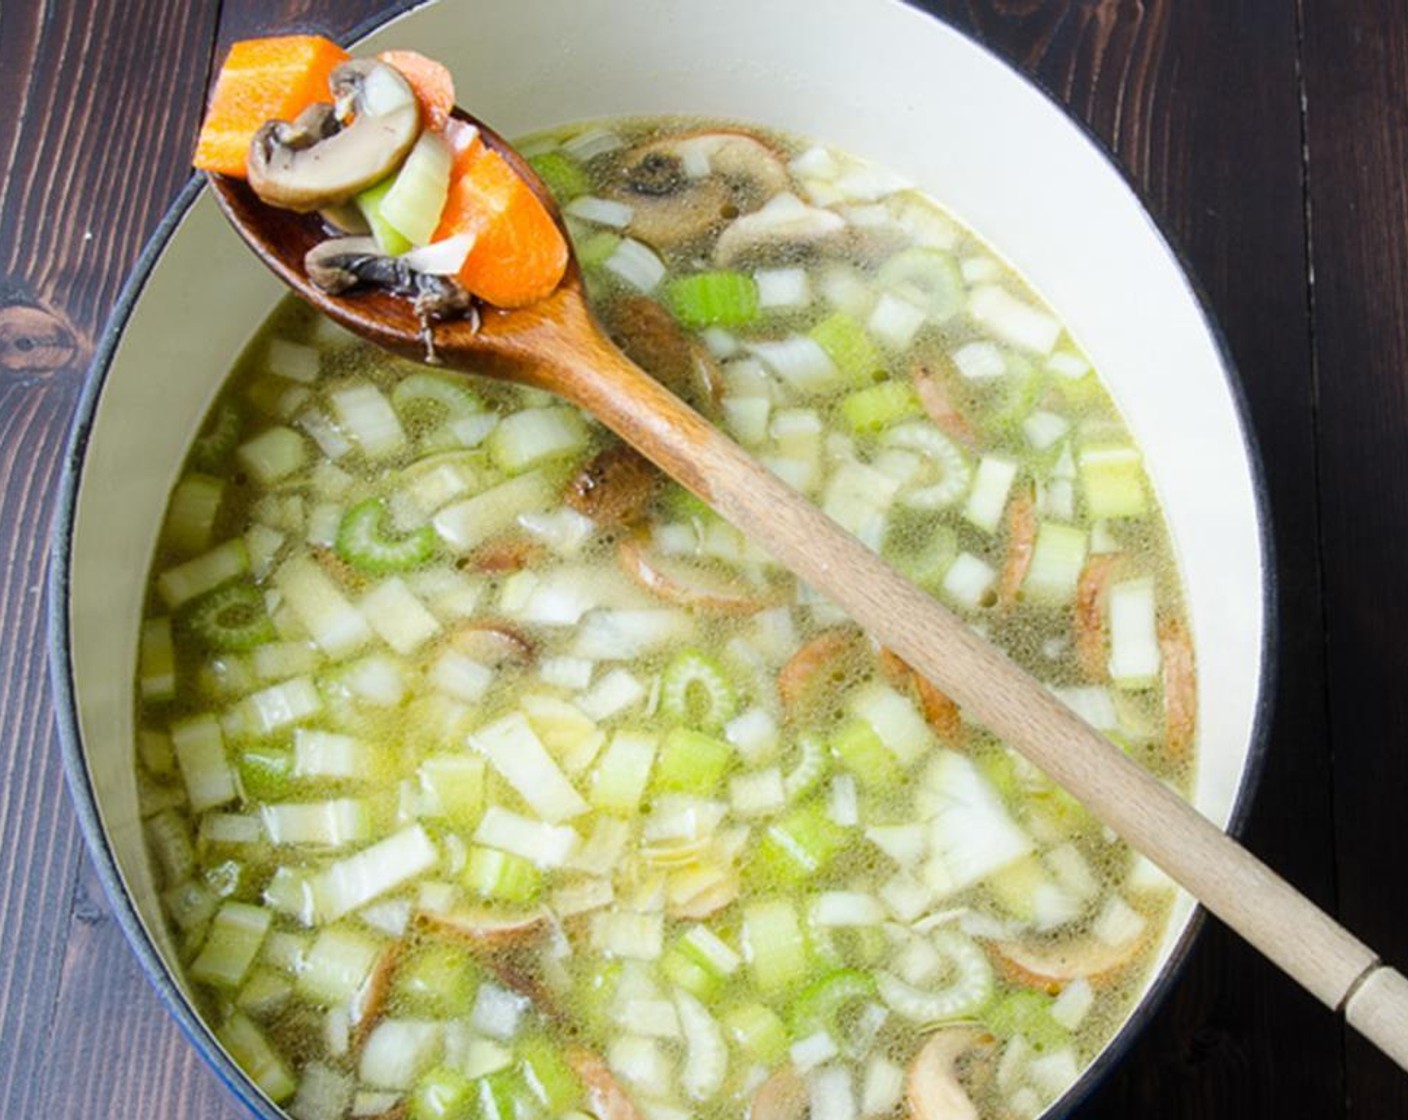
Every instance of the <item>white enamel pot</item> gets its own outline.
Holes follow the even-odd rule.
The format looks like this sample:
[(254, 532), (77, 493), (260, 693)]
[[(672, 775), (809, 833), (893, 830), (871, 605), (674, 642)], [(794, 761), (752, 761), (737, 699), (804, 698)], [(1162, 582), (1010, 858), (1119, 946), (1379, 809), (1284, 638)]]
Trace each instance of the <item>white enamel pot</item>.
[[(1187, 592), (1199, 666), (1200, 750), (1194, 801), (1206, 816), (1236, 831), (1256, 769), (1259, 715), (1265, 704), (1271, 567), (1256, 465), (1227, 357), (1176, 256), (1104, 151), (1036, 87), (964, 36), (897, 0), (573, 0), (443, 0), (414, 10), (377, 30), (367, 45), (417, 47), (447, 62), (459, 76), (461, 101), (509, 136), (572, 120), (622, 114), (679, 113), (737, 118), (824, 140), (902, 173), (938, 197), (1012, 262), (1057, 310), (1099, 368), (1142, 447), (1170, 526)], [(101, 347), (75, 427), (54, 563), (54, 674), (71, 787), (91, 848), (120, 921), (147, 972), (192, 1041), (237, 1096), (258, 1116), (280, 1116), (228, 1058), (198, 1017), (175, 970), (142, 842), (133, 765), (133, 685), (144, 581), (168, 496), (189, 442), (226, 371), (282, 292), (193, 182), (163, 223), (130, 283)], [(1125, 1047), (1185, 955), (1197, 913), (1181, 896), (1138, 1007), (1096, 1063), (1047, 1115), (1065, 1115)]]

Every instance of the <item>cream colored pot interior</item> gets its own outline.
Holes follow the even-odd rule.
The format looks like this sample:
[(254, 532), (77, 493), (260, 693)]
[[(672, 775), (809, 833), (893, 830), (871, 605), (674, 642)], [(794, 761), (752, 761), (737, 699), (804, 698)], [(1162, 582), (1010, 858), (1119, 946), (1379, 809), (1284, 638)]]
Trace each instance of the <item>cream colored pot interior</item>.
[[(1201, 756), (1195, 801), (1218, 823), (1229, 819), (1249, 756), (1261, 669), (1264, 602), (1261, 542), (1251, 468), (1229, 385), (1214, 339), (1176, 261), (1121, 178), (1082, 132), (1037, 91), (972, 43), (925, 16), (891, 0), (726, 0), (703, 4), (664, 0), (448, 0), (408, 14), (376, 35), (377, 46), (415, 46), (447, 61), (457, 73), (463, 102), (510, 136), (572, 119), (618, 114), (691, 113), (740, 118), (827, 140), (903, 173), (938, 197), (1015, 264), (1052, 303), (1093, 357), (1142, 444), (1173, 532), (1191, 606), (1200, 672)], [(153, 938), (165, 941), (138, 828), (132, 761), (135, 648), (144, 579), (168, 492), (192, 434), (232, 360), (280, 293), (203, 196), (171, 240), (134, 310), (108, 375), (86, 452), (74, 529), (69, 610), (79, 722), (98, 808), (119, 866)], [(1193, 909), (1184, 899), (1162, 950), (1171, 953)]]

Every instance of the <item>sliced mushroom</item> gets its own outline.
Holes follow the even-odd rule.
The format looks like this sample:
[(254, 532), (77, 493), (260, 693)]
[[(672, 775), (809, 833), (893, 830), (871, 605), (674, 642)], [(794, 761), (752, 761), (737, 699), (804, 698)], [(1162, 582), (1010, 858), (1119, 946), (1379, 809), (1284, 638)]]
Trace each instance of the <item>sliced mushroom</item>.
[(1038, 525), (1033, 488), (1028, 484), (1019, 487), (1009, 503), (1007, 514), (1007, 551), (998, 586), (998, 604), (1005, 610), (1015, 606), (1029, 570), (1034, 553)]
[(354, 1000), (353, 1015), (354, 1028), (353, 1047), (359, 1049), (383, 1014), (389, 997), (396, 970), (400, 962), (402, 943), (396, 942), (386, 947), (378, 957), (368, 978)]
[(945, 434), (971, 451), (977, 448), (979, 441), (977, 432), (951, 400), (943, 381), (932, 369), (922, 364), (915, 367), (912, 379), (915, 390), (922, 406), (932, 422)]
[(780, 1067), (764, 1080), (755, 1092), (749, 1108), (749, 1120), (806, 1120), (810, 1110), (809, 1094), (805, 1082), (792, 1064)]
[(776, 596), (748, 585), (715, 569), (681, 559), (661, 556), (652, 550), (645, 534), (635, 534), (622, 539), (617, 545), (617, 557), (623, 572), (641, 587), (667, 602), (692, 610), (717, 615), (752, 615), (777, 603)]
[(721, 268), (730, 267), (745, 259), (793, 259), (803, 252), (839, 237), (847, 229), (845, 220), (833, 211), (810, 206), (793, 194), (785, 192), (775, 196), (759, 209), (736, 219), (720, 234), (713, 253), (714, 264)]
[(411, 268), (404, 259), (384, 255), (374, 239), (369, 237), (344, 237), (320, 242), (305, 254), (304, 266), (310, 280), (324, 291), (336, 295), (362, 284), (377, 286), (396, 294), (413, 298), (416, 312), (423, 320), (445, 318), (468, 309), (473, 301), (469, 293), (451, 278), (419, 272)]
[(626, 155), (623, 186), (613, 196), (633, 209), (627, 232), (658, 249), (667, 249), (691, 242), (737, 216), (757, 209), (774, 195), (789, 188), (789, 176), (783, 159), (772, 147), (745, 132), (723, 130), (676, 134), (639, 145)]
[(1162, 662), (1165, 729), (1165, 750), (1173, 760), (1184, 761), (1193, 745), (1196, 726), (1197, 699), (1196, 692), (1196, 673), (1191, 638), (1185, 623), (1175, 617), (1161, 621), (1158, 631)]
[[(339, 107), (317, 102), (292, 122), (270, 121), (259, 129), (251, 144), (248, 162), (249, 185), (263, 201), (277, 207), (306, 213), (343, 203), (393, 172), (412, 147), (420, 131), (419, 109), (408, 82), (394, 68), (372, 60), (354, 60), (337, 67), (329, 80)], [(369, 86), (377, 92), (374, 99), (367, 97)]]
[(662, 480), (659, 471), (634, 449), (622, 444), (597, 453), (570, 481), (564, 494), (565, 504), (601, 526), (623, 526), (639, 521), (659, 490)]
[(910, 1116), (915, 1120), (978, 1120), (979, 1112), (959, 1081), (958, 1062), (966, 1052), (981, 1042), (984, 1036), (980, 1032), (970, 1029), (950, 1029), (937, 1032), (920, 1049), (911, 1062), (906, 1079), (906, 1099)]
[(516, 914), (505, 914), (483, 910), (464, 908), (442, 913), (419, 911), (416, 916), (416, 925), (423, 931), (466, 944), (472, 949), (493, 950), (521, 947), (541, 940), (550, 929), (550, 920), (545, 910), (537, 910)]
[(541, 561), (546, 555), (546, 547), (519, 533), (513, 533), (490, 541), (479, 547), (467, 558), (466, 566), (476, 571), (491, 575), (511, 574)]
[(803, 644), (780, 670), (777, 681), (778, 693), (784, 716), (789, 722), (808, 721), (826, 701), (832, 700), (859, 679), (868, 661), (864, 658), (865, 644), (860, 632), (851, 628), (839, 628), (822, 632)]
[(606, 317), (612, 338), (628, 356), (672, 392), (707, 415), (718, 413), (724, 391), (723, 376), (712, 354), (695, 338), (683, 330), (675, 318), (655, 300), (645, 296), (631, 296), (615, 300), (607, 310)]
[(1076, 658), (1083, 676), (1090, 681), (1102, 681), (1108, 679), (1108, 661), (1106, 619), (1108, 589), (1121, 564), (1119, 554), (1096, 554), (1087, 560), (1078, 579), (1074, 608), (1073, 633)]
[(1027, 942), (991, 942), (990, 947), (998, 970), (1019, 983), (1055, 994), (1069, 983), (1082, 978), (1097, 986), (1114, 981), (1136, 958), (1144, 947), (1146, 938), (1141, 936), (1117, 946), (1112, 946), (1088, 934), (1080, 938), (1051, 945)]
[(584, 1047), (573, 1047), (564, 1054), (565, 1059), (585, 1088), (593, 1115), (600, 1120), (643, 1120), (642, 1115), (604, 1060), (596, 1053)]
[(535, 643), (515, 628), (503, 623), (480, 620), (464, 623), (449, 637), (450, 645), (457, 651), (474, 660), (492, 668), (508, 665), (530, 664), (537, 652)]

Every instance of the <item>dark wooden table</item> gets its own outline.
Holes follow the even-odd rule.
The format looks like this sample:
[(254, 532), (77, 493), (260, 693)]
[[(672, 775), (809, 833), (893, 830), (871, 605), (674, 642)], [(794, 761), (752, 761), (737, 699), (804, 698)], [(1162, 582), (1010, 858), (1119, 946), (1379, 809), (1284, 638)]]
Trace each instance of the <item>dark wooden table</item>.
[[(1187, 258), (1230, 340), (1264, 460), (1279, 561), (1279, 679), (1268, 761), (1247, 843), (1399, 966), (1408, 965), (1408, 909), (1399, 893), (1408, 861), (1408, 185), (1408, 6), (1400, 0), (932, 0), (922, 5), (970, 32), (1045, 85), (1117, 153), (1138, 191)], [(0, 510), (0, 1115), (18, 1118), (235, 1117), (241, 1113), (179, 1035), (131, 958), (97, 888), (65, 793), (52, 723), (43, 620), (49, 525), (66, 431), (99, 332), (142, 245), (179, 189), (212, 63), (232, 38), (298, 27), (342, 37), (369, 17), (410, 6), (398, 0), (0, 0)], [(1226, 932), (1209, 924), (1179, 985), (1128, 1058), (1079, 1115), (1240, 1120), (1408, 1117), (1407, 1079)]]

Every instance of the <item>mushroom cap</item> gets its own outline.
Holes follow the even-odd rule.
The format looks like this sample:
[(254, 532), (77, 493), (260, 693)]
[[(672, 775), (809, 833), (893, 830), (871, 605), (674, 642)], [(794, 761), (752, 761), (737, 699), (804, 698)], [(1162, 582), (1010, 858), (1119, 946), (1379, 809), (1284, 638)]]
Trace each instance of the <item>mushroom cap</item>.
[(667, 249), (694, 241), (737, 215), (754, 211), (774, 195), (787, 189), (790, 181), (784, 160), (775, 149), (748, 133), (726, 130), (677, 133), (640, 144), (626, 154), (624, 178), (627, 185), (614, 193), (615, 199), (633, 207), (627, 232), (657, 249)]
[(906, 1099), (911, 1120), (978, 1120), (979, 1112), (958, 1080), (957, 1061), (964, 1053), (983, 1040), (981, 1032), (967, 1027), (937, 1031), (921, 1048), (911, 1062), (906, 1079)]
[(259, 129), (251, 143), (248, 164), (249, 185), (265, 203), (298, 212), (308, 212), (340, 205), (395, 171), (421, 132), (419, 110), (411, 87), (399, 73), (385, 63), (361, 61), (340, 65), (329, 80), (337, 105), (317, 103), (293, 122), (271, 121)]
[(798, 252), (837, 238), (846, 231), (847, 221), (834, 211), (810, 206), (789, 191), (774, 195), (760, 208), (737, 218), (722, 232), (715, 246), (713, 260), (717, 267), (726, 268), (747, 257), (793, 256)]

